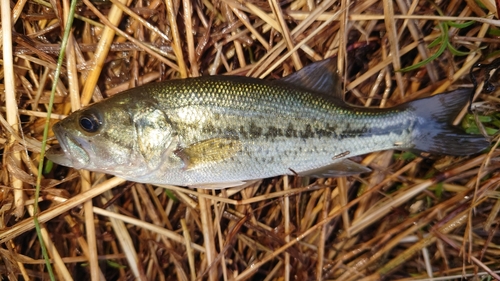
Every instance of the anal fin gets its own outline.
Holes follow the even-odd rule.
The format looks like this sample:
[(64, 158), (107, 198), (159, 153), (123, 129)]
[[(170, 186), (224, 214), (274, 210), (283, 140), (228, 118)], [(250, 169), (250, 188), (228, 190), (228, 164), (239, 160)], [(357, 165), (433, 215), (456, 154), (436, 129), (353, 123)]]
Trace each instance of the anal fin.
[(350, 176), (368, 172), (372, 171), (370, 169), (362, 165), (347, 159), (345, 159), (323, 167), (302, 172), (298, 173), (299, 176), (307, 176), (323, 178), (328, 177), (333, 177)]
[(190, 185), (189, 187), (195, 188), (206, 189), (212, 189), (216, 190), (229, 188), (236, 187), (245, 187), (247, 186), (247, 182), (245, 181), (237, 181), (233, 182), (229, 182), (213, 183), (200, 184)]

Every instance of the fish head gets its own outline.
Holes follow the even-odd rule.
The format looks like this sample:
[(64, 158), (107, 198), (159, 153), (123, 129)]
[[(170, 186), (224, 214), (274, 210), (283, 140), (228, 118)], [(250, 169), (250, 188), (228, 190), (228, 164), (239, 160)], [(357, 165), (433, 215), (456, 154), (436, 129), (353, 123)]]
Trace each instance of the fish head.
[(176, 137), (166, 115), (152, 104), (134, 103), (125, 102), (115, 103), (104, 101), (75, 112), (53, 126), (53, 131), (59, 142), (59, 146), (53, 146), (46, 152), (47, 158), (58, 164), (74, 168), (107, 173), (123, 177), (128, 179), (149, 174), (159, 169), (167, 155), (172, 153), (176, 145)]

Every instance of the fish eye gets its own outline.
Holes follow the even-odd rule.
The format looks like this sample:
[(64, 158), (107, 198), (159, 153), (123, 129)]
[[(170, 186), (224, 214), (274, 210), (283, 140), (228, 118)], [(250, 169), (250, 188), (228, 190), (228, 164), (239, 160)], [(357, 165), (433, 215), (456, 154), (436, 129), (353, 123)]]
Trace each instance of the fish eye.
[(80, 116), (79, 123), (80, 127), (85, 131), (91, 133), (97, 132), (102, 123), (100, 119), (94, 114), (87, 114)]

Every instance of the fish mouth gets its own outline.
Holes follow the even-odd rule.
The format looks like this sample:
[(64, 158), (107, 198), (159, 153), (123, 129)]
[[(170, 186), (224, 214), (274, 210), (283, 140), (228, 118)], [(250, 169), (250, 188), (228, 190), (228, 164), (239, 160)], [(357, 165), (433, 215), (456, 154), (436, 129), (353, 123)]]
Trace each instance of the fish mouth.
[(72, 162), (66, 155), (61, 145), (53, 145), (47, 150), (45, 154), (48, 159), (57, 164), (65, 166), (72, 167), (73, 166)]
[(60, 145), (54, 145), (49, 148), (46, 152), (46, 157), (53, 162), (60, 165), (77, 168), (78, 169), (82, 168), (87, 165), (90, 159), (89, 155), (83, 147), (82, 143), (77, 138), (66, 132), (59, 123), (55, 123), (53, 127), (53, 131)]

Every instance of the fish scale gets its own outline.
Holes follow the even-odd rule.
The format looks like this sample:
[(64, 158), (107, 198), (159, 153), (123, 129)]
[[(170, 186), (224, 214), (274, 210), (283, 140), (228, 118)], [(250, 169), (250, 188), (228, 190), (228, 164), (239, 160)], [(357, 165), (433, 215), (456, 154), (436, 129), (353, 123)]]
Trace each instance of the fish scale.
[(388, 109), (374, 109), (350, 106), (342, 100), (338, 77), (330, 59), (313, 64), (292, 75), (279, 80), (271, 81), (235, 76), (210, 76), (161, 82), (134, 88), (76, 112), (55, 125), (53, 129), (61, 145), (48, 151), (47, 157), (57, 163), (77, 168), (109, 173), (137, 182), (222, 188), (241, 184), (246, 181), (286, 174), (325, 176), (340, 176), (366, 172), (368, 169), (346, 158), (386, 149), (419, 150), (443, 154), (462, 155), (476, 153), (487, 147), (488, 143), (482, 136), (468, 135), (451, 126), (450, 121), (467, 101), (470, 94), (470, 89), (461, 89), (435, 96), (410, 102)]

